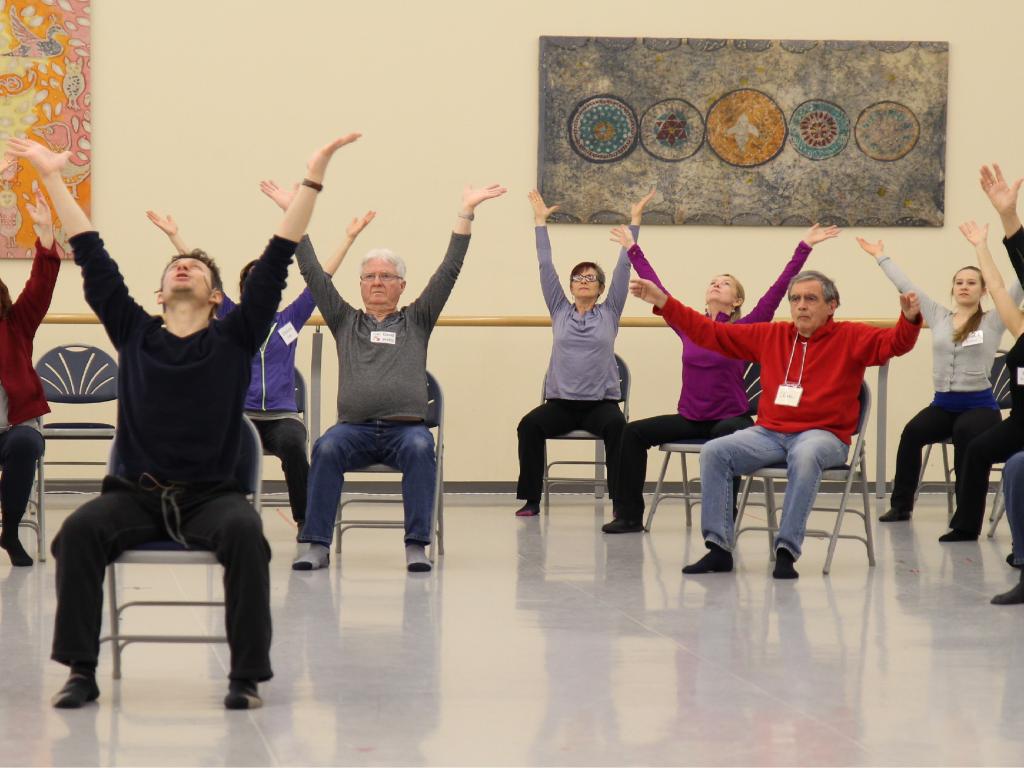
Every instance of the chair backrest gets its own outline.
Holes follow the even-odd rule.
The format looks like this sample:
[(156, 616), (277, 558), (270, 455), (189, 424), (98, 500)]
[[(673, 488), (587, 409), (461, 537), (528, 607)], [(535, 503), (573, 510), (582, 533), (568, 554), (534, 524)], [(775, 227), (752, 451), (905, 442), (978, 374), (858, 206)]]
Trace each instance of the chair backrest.
[(429, 371), (427, 371), (428, 409), (425, 425), (429, 428), (442, 428), (444, 417), (444, 406), (443, 393), (438, 381)]
[[(238, 460), (235, 469), (234, 477), (245, 493), (254, 495), (257, 499), (261, 490), (262, 476), (262, 445), (256, 428), (248, 417), (243, 416), (243, 422)], [(115, 475), (123, 475), (124, 468), (117, 450), (117, 440), (115, 435), (109, 455), (107, 467), (108, 474)]]
[(294, 382), (296, 405), (296, 409), (298, 413), (305, 415), (307, 407), (307, 388), (306, 381), (297, 366), (294, 370)]
[(1006, 410), (1012, 408), (1012, 403), (1010, 393), (1010, 372), (1005, 364), (1006, 356), (1006, 352), (999, 352), (994, 358), (990, 374), (990, 378), (994, 395), (1000, 409)]
[(111, 401), (117, 399), (118, 373), (117, 364), (109, 354), (97, 347), (81, 344), (71, 344), (56, 347), (45, 353), (36, 364), (35, 369), (41, 380), (47, 400), (53, 403), (95, 403)]
[(762, 388), (760, 376), (761, 372), (760, 364), (755, 362), (749, 362), (746, 367), (743, 378), (745, 391), (748, 398), (749, 407), (748, 410), (748, 415), (753, 416), (757, 414)]
[(870, 388), (866, 381), (862, 381), (859, 398), (859, 403), (860, 407), (857, 427), (853, 435), (860, 435), (866, 429), (872, 403), (872, 397)]

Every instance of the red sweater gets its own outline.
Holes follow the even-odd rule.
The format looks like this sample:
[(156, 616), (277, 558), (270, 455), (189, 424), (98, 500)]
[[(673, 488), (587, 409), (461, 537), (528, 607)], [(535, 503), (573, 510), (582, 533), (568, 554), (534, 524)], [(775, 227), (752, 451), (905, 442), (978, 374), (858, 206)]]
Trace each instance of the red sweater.
[[(761, 366), (762, 395), (759, 402), (757, 423), (764, 428), (783, 433), (794, 433), (814, 429), (828, 430), (849, 445), (856, 428), (859, 412), (858, 396), (866, 367), (880, 365), (913, 349), (922, 324), (908, 322), (901, 312), (895, 328), (882, 329), (860, 323), (828, 321), (805, 340), (807, 349), (802, 379), (803, 392), (799, 405), (794, 407), (775, 404), (777, 390), (785, 380), (797, 333), (793, 322), (774, 322), (745, 324), (717, 323), (670, 297), (663, 309), (653, 311), (664, 316), (669, 325), (685, 333), (698, 344), (729, 357), (758, 362)], [(804, 345), (797, 342), (789, 378), (793, 383), (799, 378)]]
[(55, 248), (45, 249), (37, 239), (36, 251), (29, 279), (7, 316), (0, 320), (0, 380), (8, 399), (8, 422), (13, 425), (42, 415), (50, 411), (41, 383), (32, 362), (34, 336), (49, 307), (59, 271), (61, 259)]

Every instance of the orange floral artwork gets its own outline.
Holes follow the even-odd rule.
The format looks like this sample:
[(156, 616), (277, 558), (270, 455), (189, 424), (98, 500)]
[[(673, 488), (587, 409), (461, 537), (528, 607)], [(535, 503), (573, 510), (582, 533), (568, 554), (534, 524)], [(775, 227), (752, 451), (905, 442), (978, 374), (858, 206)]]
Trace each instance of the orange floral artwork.
[[(62, 173), (66, 184), (86, 213), (91, 209), (91, 66), (90, 0), (0, 0), (0, 142), (14, 136), (40, 142), (57, 152), (70, 152), (70, 158)], [(36, 237), (31, 220), (24, 208), (25, 203), (33, 201), (40, 182), (30, 164), (3, 151), (0, 161), (0, 259), (32, 258)], [(66, 257), (70, 253), (64, 234), (58, 223), (56, 235)]]

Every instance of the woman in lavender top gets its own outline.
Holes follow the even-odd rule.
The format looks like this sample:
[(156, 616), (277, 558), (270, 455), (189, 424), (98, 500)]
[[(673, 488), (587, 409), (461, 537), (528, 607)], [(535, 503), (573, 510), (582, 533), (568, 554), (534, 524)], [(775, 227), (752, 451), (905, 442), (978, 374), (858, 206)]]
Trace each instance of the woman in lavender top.
[[(301, 416), (297, 411), (294, 373), (298, 334), (314, 310), (315, 304), (310, 291), (306, 287), (292, 303), (278, 311), (269, 331), (252, 363), (250, 383), (245, 402), (245, 413), (253, 422), (260, 436), (263, 447), (268, 453), (280, 459), (285, 478), (293, 518), (300, 531), (305, 519), (309, 466), (306, 428)], [(369, 211), (361, 218), (353, 219), (346, 229), (346, 239), (324, 267), (326, 274), (334, 275), (357, 237), (376, 215), (374, 211)], [(162, 217), (152, 211), (147, 211), (148, 219), (165, 233), (181, 255), (190, 253), (172, 216)], [(286, 211), (295, 191), (283, 189), (272, 181), (262, 181), (260, 190)], [(216, 310), (216, 319), (222, 319), (235, 309), (236, 303), (224, 292), (223, 300)], [(247, 277), (257, 261), (251, 261), (242, 268), (239, 279), (239, 299), (243, 296)]]
[[(598, 302), (606, 287), (605, 272), (594, 262), (581, 262), (572, 268), (569, 285), (571, 300), (566, 296), (554, 267), (546, 222), (558, 206), (548, 206), (535, 189), (528, 196), (534, 210), (536, 244), (542, 292), (552, 320), (553, 346), (545, 382), (544, 403), (526, 414), (517, 426), (520, 469), (516, 496), (525, 502), (515, 515), (523, 517), (538, 515), (542, 490), (545, 439), (581, 428), (600, 436), (605, 443), (609, 495), (614, 501), (617, 493), (618, 450), (625, 420), (618, 404), (621, 398), (618, 369), (614, 356), (614, 344), (628, 291), (630, 264), (624, 249), (619, 255), (605, 301)], [(653, 197), (654, 190), (633, 207), (633, 217), (638, 220), (646, 203)]]
[[(746, 363), (728, 358), (698, 346), (684, 334), (676, 330), (682, 343), (682, 386), (677, 413), (631, 422), (624, 431), (620, 452), (619, 493), (614, 499), (613, 520), (601, 528), (606, 533), (641, 532), (644, 509), (643, 488), (647, 465), (647, 450), (654, 445), (686, 439), (714, 439), (753, 425), (743, 379)], [(708, 315), (718, 322), (754, 323), (771, 321), (785, 294), (790, 279), (800, 272), (814, 245), (839, 235), (838, 227), (821, 228), (816, 223), (806, 233), (780, 275), (747, 316), (740, 316), (746, 293), (739, 281), (731, 274), (721, 274), (712, 278), (706, 291), (705, 302)], [(612, 230), (612, 240), (621, 243), (639, 277), (650, 280), (668, 293), (635, 241), (635, 232), (623, 227)], [(734, 496), (739, 484), (734, 482)]]

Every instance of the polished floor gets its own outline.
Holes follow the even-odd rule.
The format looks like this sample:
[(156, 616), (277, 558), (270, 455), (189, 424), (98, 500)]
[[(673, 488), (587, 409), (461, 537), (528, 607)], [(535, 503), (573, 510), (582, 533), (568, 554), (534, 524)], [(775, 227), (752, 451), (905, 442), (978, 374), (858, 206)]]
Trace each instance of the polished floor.
[[(25, 570), (0, 566), (0, 643), (4, 669), (0, 707), (2, 765), (931, 765), (1021, 765), (1024, 761), (1024, 607), (994, 607), (987, 601), (1018, 578), (1002, 561), (1010, 545), (1005, 522), (994, 541), (940, 546), (935, 539), (945, 528), (945, 503), (937, 496), (923, 497), (913, 524), (876, 525), (878, 565), (869, 570), (861, 544), (841, 542), (830, 577), (821, 576), (825, 543), (808, 541), (796, 583), (772, 581), (764, 539), (757, 533), (742, 538), (735, 573), (683, 578), (679, 567), (703, 552), (697, 528), (685, 532), (680, 508), (664, 507), (650, 535), (604, 536), (592, 504), (582, 497), (561, 497), (546, 518), (516, 519), (509, 496), (451, 497), (447, 511), (447, 554), (433, 575), (406, 575), (399, 535), (394, 531), (346, 532), (343, 559), (325, 572), (295, 573), (288, 568), (296, 547), (286, 510), (266, 510), (263, 518), (273, 547), (274, 679), (261, 687), (266, 707), (249, 713), (222, 710), (226, 668), (225, 646), (135, 645), (125, 651), (123, 681), (112, 681), (109, 651), (100, 659), (100, 701), (79, 711), (53, 711), (48, 702), (67, 672), (48, 660), (54, 606), (52, 561)], [(220, 574), (206, 567), (136, 566), (119, 571), (123, 593), (137, 599), (218, 594)], [(218, 629), (222, 617), (209, 609), (139, 609), (127, 628), (195, 632)], [(48, 516), (51, 532), (82, 498), (55, 497)]]

